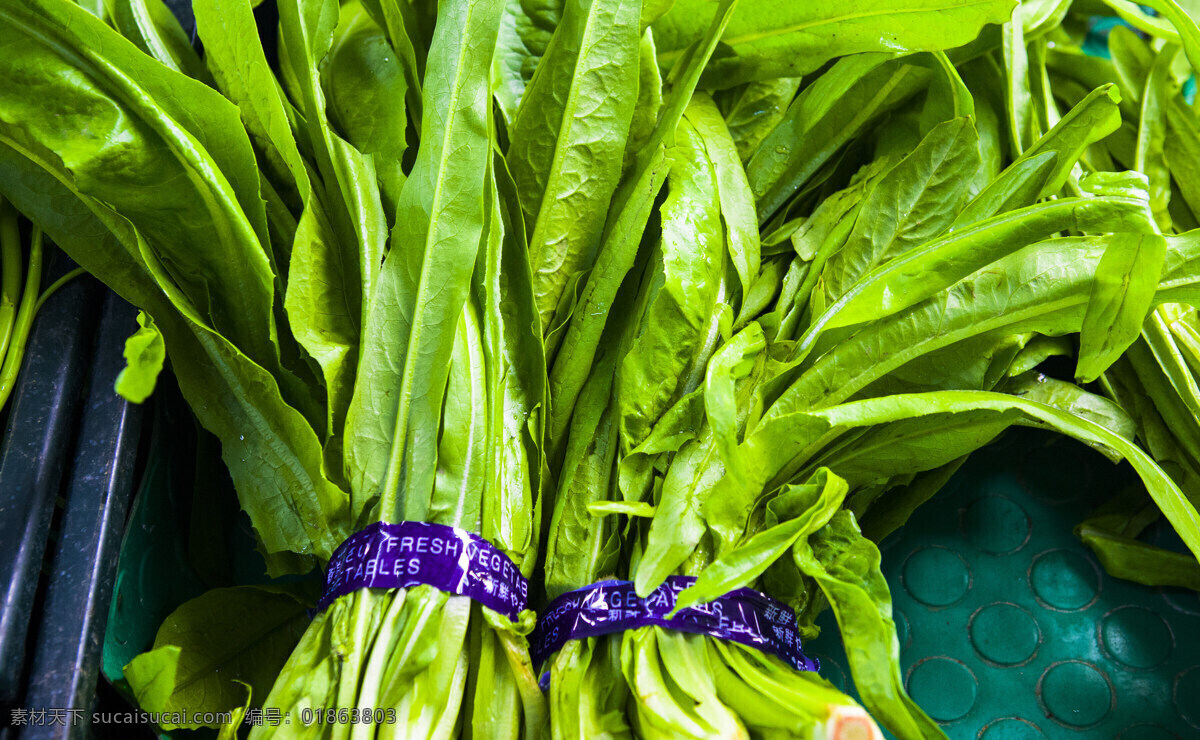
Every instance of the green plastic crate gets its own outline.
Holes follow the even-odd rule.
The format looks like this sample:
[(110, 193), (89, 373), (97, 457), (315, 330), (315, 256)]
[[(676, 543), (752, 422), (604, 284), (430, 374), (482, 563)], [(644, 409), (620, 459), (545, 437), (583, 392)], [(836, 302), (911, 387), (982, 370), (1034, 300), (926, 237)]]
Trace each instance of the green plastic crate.
[[(944, 489), (915, 513), (909, 523), (882, 543), (883, 569), (892, 591), (905, 686), (915, 700), (955, 739), (1112, 738), (1123, 740), (1200, 737), (1200, 597), (1192, 590), (1151, 588), (1110, 577), (1071, 531), (1094, 507), (1137, 479), (1126, 465), (1116, 466), (1083, 445), (1034, 430), (1020, 430), (974, 455)], [(805, 647), (822, 662), (822, 675), (854, 694), (845, 656), (831, 613), (822, 616), (822, 636)], [(1170, 526), (1160, 520), (1147, 535), (1153, 544), (1183, 550)]]

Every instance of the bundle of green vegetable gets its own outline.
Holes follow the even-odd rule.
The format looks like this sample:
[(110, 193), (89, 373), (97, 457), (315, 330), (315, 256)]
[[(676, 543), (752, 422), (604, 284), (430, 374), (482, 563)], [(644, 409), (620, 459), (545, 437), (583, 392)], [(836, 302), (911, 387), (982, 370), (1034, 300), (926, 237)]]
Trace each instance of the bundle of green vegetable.
[[(86, 268), (144, 311), (121, 392), (141, 398), (153, 387), (159, 332), (183, 393), (203, 426), (215, 434), (273, 577), (323, 570), (348, 537), (383, 523), (427, 522), (481, 535), (531, 578), (550, 599), (608, 578), (628, 578), (643, 598), (674, 576), (697, 578), (674, 605), (682, 610), (749, 586), (793, 607), (806, 639), (820, 610), (833, 606), (865, 709), (815, 674), (739, 642), (652, 626), (567, 642), (540, 667), (530, 664), (531, 611), (510, 617), (430, 585), (352, 591), (303, 621), (312, 591), (294, 584), (214, 591), (181, 607), (124, 676), (146, 710), (223, 711), (261, 705), (289, 714), (252, 735), (339, 737), (578, 737), (878, 737), (877, 722), (902, 738), (942, 735), (905, 693), (878, 543), (935, 493), (970, 453), (1015, 424), (1053, 428), (1133, 465), (1147, 486), (1106, 505), (1079, 532), (1119, 576), (1196, 587), (1196, 560), (1148, 548), (1134, 538), (1160, 512), (1199, 554), (1196, 476), (1200, 474), (1200, 328), (1193, 306), (1200, 295), (1200, 120), (1178, 91), (1200, 60), (1200, 30), (1174, 0), (1154, 0), (1161, 18), (1118, 0), (1111, 7), (1158, 40), (1113, 34), (1113, 63), (1076, 54), (1086, 3), (1066, 0), (871, 0), (851, 16), (838, 3), (753, 0), (278, 0), (278, 49), (262, 46), (251, 0), (195, 0), (200, 54), (159, 0), (75, 4), (67, 0), (0, 0), (0, 192)], [(1075, 356), (1078, 383), (1042, 375), (1038, 365), (1051, 356)], [(202, 626), (212, 623), (236, 632), (224, 645)], [(241, 634), (229, 614), (253, 614)], [(535, 677), (549, 669), (548, 703)]]
[[(552, 368), (551, 449), (562, 456), (545, 576), (550, 597), (612, 576), (630, 578), (644, 598), (674, 573), (699, 576), (674, 605), (680, 610), (749, 585), (794, 604), (807, 637), (820, 610), (833, 606), (857, 688), (873, 717), (899, 737), (941, 736), (938, 727), (904, 694), (890, 601), (876, 544), (934, 494), (969, 454), (1014, 424), (1055, 428), (1135, 467), (1147, 488), (1135, 496), (1138, 517), (1114, 503), (1080, 530), (1110, 568), (1148, 583), (1196, 586), (1196, 560), (1130, 540), (1161, 511), (1195, 554), (1200, 552), (1200, 521), (1192, 494), (1195, 457), (1179, 462), (1196, 426), (1192, 350), (1196, 294), (1200, 232), (1164, 236), (1165, 170), (1113, 156), (1131, 171), (1096, 162), (1096, 153), (1119, 137), (1125, 101), (1110, 76), (1091, 75), (1060, 114), (1043, 83), (1051, 40), (1072, 44), (1063, 23), (1071, 3), (1023, 3), (1010, 23), (946, 54), (850, 54), (801, 80), (730, 76), (733, 87), (693, 97), (666, 152), (669, 170), (656, 224), (637, 231), (637, 257), (611, 269), (605, 240), (580, 300), (614, 284), (615, 297), (577, 307), (566, 332), (599, 323), (605, 331), (593, 361), (558, 355)], [(831, 736), (863, 729), (852, 702), (816, 678), (722, 640), (646, 628), (570, 642), (549, 663), (554, 736)], [(1114, 390), (1123, 365), (1138, 358), (1143, 342), (1156, 347), (1160, 392), (1130, 386), (1145, 370)], [(1037, 372), (1043, 359), (1075, 354), (1080, 383), (1103, 379), (1094, 391)], [(1177, 139), (1176, 188), (1192, 188), (1195, 150), (1184, 150), (1194, 135)], [(1193, 131), (1197, 120), (1173, 84), (1160, 95), (1172, 98), (1178, 127)], [(1097, 522), (1126, 525), (1123, 541), (1098, 545)], [(1140, 149), (1161, 144), (1162, 119), (1136, 135)], [(566, 368), (589, 370), (575, 397), (569, 394)], [(1200, 38), (1188, 16), (1175, 14), (1179, 36)], [(626, 209), (611, 213), (606, 236), (621, 235)], [(1147, 400), (1172, 421), (1148, 429)], [(744, 70), (735, 55), (713, 64)], [(1166, 86), (1171, 47), (1156, 84)], [(1192, 73), (1176, 64), (1175, 84)], [(1136, 429), (1152, 455), (1133, 444)]]
[[(103, 19), (67, 1), (0, 2), (0, 189), (80, 263), (154, 318), (185, 396), (203, 425), (215, 434), (273, 574), (300, 573), (325, 564), (341, 541), (373, 521), (427, 521), (480, 533), (530, 576), (537, 545), (545, 371), (520, 213), (498, 145), (489, 78), (502, 7), (497, 0), (443, 2), (440, 8), (404, 5), (404, 26), (391, 25), (395, 5), (369, 7), (391, 32), (408, 29), (406, 57), (361, 5), (305, 0), (279, 3), (279, 77), (272, 73), (246, 0), (206, 0), (194, 3), (205, 58), (197, 57), (163, 7), (148, 1), (97, 8)], [(172, 629), (126, 669), (126, 678), (147, 710), (218, 711), (262, 703), (289, 712), (291, 725), (260, 727), (255, 734), (287, 733), (320, 736), (444, 737), (461, 729), (483, 737), (514, 736), (545, 721), (523, 639), (532, 615), (513, 621), (430, 586), (356, 592), (316, 615), (283, 667), (268, 659), (226, 678), (205, 674), (207, 635)], [(340, 723), (338, 709), (372, 709), (358, 724)], [(262, 590), (250, 590), (245, 603), (261, 603)], [(285, 632), (274, 651), (292, 649)], [(228, 611), (230, 597), (207, 602)]]

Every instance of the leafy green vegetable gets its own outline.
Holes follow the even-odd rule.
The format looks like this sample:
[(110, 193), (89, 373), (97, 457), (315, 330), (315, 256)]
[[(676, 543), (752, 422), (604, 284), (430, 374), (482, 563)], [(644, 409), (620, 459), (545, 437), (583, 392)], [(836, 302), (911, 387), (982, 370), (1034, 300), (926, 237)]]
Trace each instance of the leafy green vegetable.
[[(143, 707), (243, 712), (254, 706), (395, 708), (397, 725), (310, 727), (320, 737), (817, 737), (838, 735), (942, 737), (942, 730), (906, 695), (878, 542), (930, 499), (970, 454), (1018, 424), (1057, 430), (1134, 467), (1145, 485), (1102, 505), (1077, 531), (1113, 574), (1143, 583), (1196, 588), (1200, 513), (1200, 119), (1181, 91), (1200, 55), (1196, 23), (1176, 0), (1154, 0), (1155, 16), (1123, 0), (1104, 1), (1153, 39), (1115, 30), (1109, 60), (1084, 56), (1073, 44), (1087, 8), (1064, 0), (879, 0), (861, 8), (761, 0), (279, 0), (278, 51), (264, 49), (251, 0), (197, 0), (198, 52), (157, 0), (82, 6), (63, 0), (0, 3), (0, 394), (6, 391), (38, 294), (43, 233), (143, 312), (117, 390), (142, 400), (167, 357), (200, 423), (216, 435), (273, 577), (322, 567), (346, 536), (375, 521), (428, 520), (480, 533), (535, 581), (534, 604), (606, 578), (626, 578), (645, 596), (673, 574), (698, 577), (677, 605), (698, 605), (742, 586), (767, 592), (796, 610), (806, 640), (820, 611), (832, 606), (864, 708), (825, 681), (745, 646), (653, 626), (569, 643), (542, 666), (532, 666), (525, 641), (534, 612), (513, 621), (429, 586), (348, 594), (306, 623), (290, 591), (220, 588), (181, 608), (125, 672)], [(1163, 515), (1191, 552), (1168, 553), (1137, 538)], [(15, 206), (35, 224), (26, 282)], [(1047, 376), (1047, 359), (1074, 361), (1078, 383)], [(255, 740), (293, 731), (257, 726)]]
[[(808, 74), (834, 58), (863, 52), (932, 51), (955, 47), (973, 40), (985, 24), (1005, 22), (1015, 4), (1006, 0), (971, 2), (960, 0), (921, 0), (917, 2), (876, 2), (864, 10), (851, 11), (844, 6), (829, 2), (795, 3), (782, 7), (767, 0), (748, 0), (731, 24), (725, 42), (731, 53), (716, 59), (706, 72), (706, 86), (727, 87), (758, 80)], [(703, 0), (676, 0), (671, 10), (655, 26), (660, 41), (659, 62), (669, 69), (682, 57), (685, 48), (704, 32)]]
[(166, 354), (163, 338), (150, 317), (144, 312), (139, 312), (137, 319), (140, 328), (126, 340), (124, 354), (127, 365), (118, 375), (115, 382), (115, 389), (117, 393), (128, 400), (137, 403), (143, 402), (153, 391), (165, 360)]
[(510, 132), (511, 142), (507, 156), (520, 195), (525, 221), (529, 229), (529, 248), (539, 312), (544, 331), (549, 332), (565, 320), (579, 277), (593, 263), (610, 201), (617, 186), (638, 94), (639, 3), (624, 1), (586, 2), (570, 0), (517, 110)]
[[(279, 670), (307, 626), (306, 602), (294, 594), (258, 587), (214, 589), (184, 604), (168, 617), (158, 632), (153, 649), (134, 658), (125, 668), (125, 675), (143, 710), (192, 717), (198, 712), (224, 713), (249, 704), (260, 707)], [(201, 726), (190, 722), (178, 725), (164, 725), (162, 729), (193, 728)]]

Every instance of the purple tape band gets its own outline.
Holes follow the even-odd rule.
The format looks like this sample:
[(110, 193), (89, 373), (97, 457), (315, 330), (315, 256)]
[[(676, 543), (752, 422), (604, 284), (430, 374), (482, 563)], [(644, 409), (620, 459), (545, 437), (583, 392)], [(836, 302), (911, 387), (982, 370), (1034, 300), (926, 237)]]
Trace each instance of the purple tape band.
[(466, 596), (515, 621), (528, 602), (528, 583), (519, 570), (506, 555), (479, 535), (454, 527), (424, 522), (406, 521), (397, 524), (375, 523), (347, 538), (332, 555), (326, 574), (324, 590), (316, 609), (322, 610), (339, 597), (362, 588), (380, 588), (391, 589), (427, 585), (452, 594)]
[(614, 580), (606, 581), (564, 594), (553, 600), (541, 617), (530, 639), (533, 666), (538, 666), (570, 640), (603, 635), (645, 626), (659, 626), (678, 631), (707, 635), (749, 646), (777, 656), (799, 671), (817, 671), (819, 662), (803, 654), (794, 611), (786, 605), (752, 589), (741, 588), (728, 593), (709, 603), (683, 609), (670, 620), (666, 617), (673, 609), (678, 595), (697, 580), (690, 576), (672, 576), (645, 599), (638, 597), (631, 582)]

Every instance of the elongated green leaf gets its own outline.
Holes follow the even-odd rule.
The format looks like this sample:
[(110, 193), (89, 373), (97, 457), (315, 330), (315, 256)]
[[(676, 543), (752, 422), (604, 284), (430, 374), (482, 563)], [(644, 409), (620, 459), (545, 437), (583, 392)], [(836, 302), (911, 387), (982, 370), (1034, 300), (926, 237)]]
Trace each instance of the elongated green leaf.
[(923, 136), (927, 136), (937, 126), (957, 118), (969, 118), (974, 125), (976, 119), (974, 98), (957, 69), (945, 53), (940, 51), (929, 54), (916, 56), (916, 61), (927, 62), (938, 73), (932, 82), (919, 118), (919, 130)]
[(1076, 536), (1091, 549), (1107, 572), (1114, 576), (1152, 587), (1178, 587), (1200, 591), (1200, 566), (1194, 557), (1151, 546), (1136, 539), (1121, 536), (1086, 524), (1076, 528)]
[(637, 155), (653, 135), (663, 102), (663, 81), (657, 62), (653, 34), (649, 28), (643, 32), (639, 48), (638, 98), (635, 105), (623, 162), (623, 170), (628, 170), (634, 163)]
[(258, 40), (256, 23), (248, 0), (198, 0), (193, 5), (198, 34), (205, 46), (205, 61), (220, 91), (238, 107), (247, 132), (262, 155), (263, 168), (279, 189), (298, 197), (309, 188), (309, 178), (291, 128), (281, 90), (271, 74), (264, 50)]
[(383, 209), (391, 218), (404, 178), (402, 164), (407, 148), (407, 116), (408, 82), (401, 63), (389, 45), (385, 34), (357, 4), (343, 4), (329, 53), (322, 66), (321, 76), (330, 122), (359, 153), (373, 157), (374, 170), (379, 182)]
[(954, 228), (960, 228), (1012, 209), (1031, 205), (1037, 200), (1056, 193), (1062, 189), (1080, 157), (1088, 147), (1112, 133), (1120, 124), (1119, 103), (1121, 99), (1116, 88), (1109, 83), (1094, 90), (1075, 106), (1045, 135), (1035, 142), (964, 208), (955, 220)]
[[(373, 160), (338, 136), (331, 126), (319, 68), (329, 60), (331, 74), (343, 73), (356, 42), (345, 38), (354, 33), (345, 17), (336, 55), (329, 59), (339, 18), (339, 5), (325, 0), (290, 0), (279, 4), (280, 19), (281, 61), (295, 83), (296, 106), (301, 110), (320, 179), (299, 194), (306, 208), (298, 223), (285, 302), (289, 322), (298, 341), (321, 367), (328, 400), (327, 426), (331, 457), (336, 461), (339, 439), (351, 402), (353, 381), (360, 352), (360, 334), (387, 237), (386, 219), (377, 179), (395, 183), (394, 175), (377, 178)], [(343, 472), (334, 461), (334, 474), (341, 481)]]
[(488, 483), (489, 446), (488, 410), (489, 396), (482, 333), (477, 308), (469, 301), (463, 308), (454, 338), (441, 421), (444, 433), (440, 435), (437, 451), (437, 471), (427, 515), (429, 521), (474, 531), (479, 529), (485, 487)]
[(547, 401), (546, 363), (516, 186), (498, 154), (492, 159), (496, 185), (492, 206), (493, 213), (483, 264), (484, 285), (480, 301), (484, 309), (484, 344), (488, 359), (489, 409), (489, 484), (485, 492), (481, 533), (502, 548), (527, 576), (532, 575), (540, 532), (541, 513), (550, 478), (545, 474), (544, 430)]
[(1181, 43), (1194, 70), (1200, 70), (1200, 29), (1192, 13), (1182, 7), (1177, 0), (1146, 0), (1143, 4), (1155, 10), (1161, 18), (1155, 18), (1144, 13), (1133, 3), (1126, 0), (1105, 0), (1105, 2), (1132, 24), (1152, 34)]
[(651, 138), (639, 153), (631, 173), (616, 192), (595, 265), (580, 296), (550, 374), (551, 414), (548, 434), (552, 458), (557, 456), (575, 403), (597, 351), (598, 344), (619, 287), (634, 264), (645, 228), (658, 193), (667, 175), (668, 163), (665, 149), (673, 142), (676, 129), (707, 62), (711, 57), (738, 1), (722, 0), (717, 9), (702, 46), (697, 48), (672, 88)]
[(914, 94), (928, 83), (931, 73), (928, 69), (906, 64), (894, 54), (872, 53), (841, 58), (797, 97), (782, 120), (762, 142), (747, 164), (747, 176), (756, 199), (760, 224), (764, 223), (852, 138), (856, 136), (867, 126)]
[[(642, 287), (644, 308), (639, 311), (639, 329), (628, 354), (620, 361), (617, 385), (623, 451), (631, 450), (644, 440), (657, 420), (676, 398), (692, 390), (683, 387), (689, 366), (709, 342), (711, 317), (725, 294), (726, 253), (715, 166), (706, 153), (701, 138), (686, 118), (679, 125), (674, 146), (669, 151), (671, 166), (667, 181), (669, 192), (661, 207), (662, 243), (651, 258)], [(703, 368), (705, 357), (695, 365)]]
[(494, 51), (500, 12), (499, 0), (461, 0), (443, 5), (429, 58), (425, 95), (430, 104), (423, 113), (421, 144), (412, 172), (403, 187), (391, 243), (370, 302), (359, 369), (347, 421), (346, 448), (347, 473), (359, 507), (381, 495), (379, 516), (386, 520), (424, 519), (434, 483), (438, 432), (450, 356), (459, 314), (466, 300), (485, 221), (485, 176), (492, 148), (488, 71)]
[[(318, 307), (327, 311), (346, 314), (355, 327), (361, 327), (383, 255), (386, 238), (386, 222), (373, 163), (334, 132), (327, 117), (325, 97), (319, 71), (334, 43), (334, 31), (339, 19), (339, 4), (330, 0), (288, 0), (279, 4), (282, 55), (300, 89), (298, 106), (303, 110), (317, 165), (322, 175), (324, 200), (337, 241), (325, 245), (329, 250), (326, 261), (339, 264), (340, 284), (321, 292), (329, 295), (334, 304)], [(334, 73), (341, 68), (334, 64)]]
[(496, 52), (493, 62), (492, 71), (494, 94), (507, 127), (511, 127), (527, 86), (538, 60), (524, 39), (533, 23), (521, 6), (520, 0), (506, 0), (501, 19)]
[[(1045, 376), (1035, 371), (1023, 376), (1017, 376), (1002, 384), (999, 389), (1006, 393), (1049, 406), (1086, 419), (1127, 440), (1133, 442), (1135, 433), (1135, 424), (1128, 412), (1113, 400), (1089, 392), (1072, 383)], [(1108, 446), (1085, 442), (1107, 456), (1115, 463), (1120, 461), (1121, 456)]]
[(1146, 80), (1141, 99), (1141, 111), (1134, 168), (1144, 173), (1149, 179), (1151, 208), (1159, 227), (1164, 230), (1170, 230), (1171, 224), (1168, 208), (1171, 193), (1169, 168), (1164, 153), (1167, 130), (1167, 106), (1169, 102), (1167, 83), (1171, 65), (1179, 49), (1173, 45), (1167, 45), (1159, 53)]
[[(880, 321), (871, 322), (853, 335), (854, 341), (839, 342), (791, 375), (789, 383), (767, 398), (773, 402), (762, 418), (764, 423), (774, 417), (843, 402), (887, 376), (894, 381), (888, 392), (907, 390), (934, 390), (926, 382), (947, 383), (952, 387), (986, 389), (1010, 367), (1006, 360), (998, 372), (990, 370), (994, 358), (1020, 349), (1008, 338), (1032, 331), (1055, 335), (1078, 332), (1090, 291), (1091, 279), (1108, 239), (1093, 237), (1049, 240), (1021, 250), (922, 303)], [(892, 352), (876, 352), (874, 347), (893, 347)], [(982, 361), (982, 368), (970, 367)]]
[(1166, 240), (1158, 234), (1116, 234), (1111, 241), (1097, 268), (1081, 332), (1079, 359), (1075, 376), (1082, 382), (1092, 382), (1138, 338), (1143, 323), (1152, 306), (1159, 281), (1166, 249)]
[[(59, 179), (44, 158), (31, 158), (33, 150), (0, 145), (0, 190), (38, 223), (80, 264), (117, 290), (119, 294), (151, 315), (162, 331), (180, 386), (203, 425), (221, 439), (224, 455), (245, 508), (268, 554), (288, 551), (326, 559), (346, 534), (346, 497), (322, 475), (320, 444), (304, 414), (284, 401), (280, 386), (289, 378), (276, 376), (247, 356), (249, 351), (213, 329), (209, 320), (169, 276), (149, 244), (130, 223), (102, 202), (68, 186), (70, 178)], [(221, 127), (212, 128), (212, 141), (220, 140)], [(124, 172), (138, 182), (138, 169)], [(217, 101), (212, 106), (219, 112), (227, 104)], [(205, 91), (197, 99), (210, 103)], [(241, 263), (236, 266), (245, 274), (248, 265)], [(181, 113), (177, 121), (194, 120)], [(0, 33), (0, 44), (10, 40)]]
[(782, 120), (801, 83), (801, 77), (785, 77), (750, 83), (737, 95), (735, 102), (723, 109), (727, 126), (736, 144), (739, 156), (743, 162), (747, 161), (763, 140)]
[(822, 275), (828, 302), (835, 301), (866, 273), (883, 263), (924, 243), (947, 228), (966, 198), (972, 176), (980, 166), (978, 135), (969, 118), (957, 118), (938, 125), (922, 141), (920, 145), (884, 175), (868, 195), (853, 229), (844, 245), (827, 260)]
[(611, 490), (618, 439), (612, 390), (617, 352), (610, 351), (601, 354), (580, 395), (579, 412), (571, 419), (571, 432), (564, 458), (546, 548), (546, 569), (544, 577), (549, 598), (593, 582), (610, 571), (620, 553), (619, 540), (615, 533), (615, 522), (609, 517), (592, 516), (587, 506), (608, 497)]
[[(716, 59), (706, 72), (705, 86), (728, 87), (750, 81), (808, 74), (833, 58), (863, 52), (931, 51), (951, 48), (973, 41), (985, 24), (1006, 22), (1015, 4), (1009, 0), (921, 0), (907, 2), (885, 0), (860, 9), (825, 1), (780, 4), (766, 0), (749, 0), (732, 22), (725, 42), (731, 53)], [(661, 64), (669, 68), (681, 58), (684, 49), (703, 34), (705, 16), (703, 0), (677, 0), (670, 12), (655, 24)]]
[(518, 110), (510, 133), (511, 145), (507, 157), (520, 194), (530, 238), (529, 248), (539, 312), (545, 331), (561, 322), (554, 315), (569, 284), (592, 264), (618, 180), (638, 94), (639, 22), (640, 4), (632, 0), (568, 0), (562, 18)]
[(642, 501), (649, 495), (651, 484), (657, 461), (678, 450), (698, 436), (705, 419), (704, 390), (699, 389), (680, 399), (658, 420), (650, 434), (643, 442), (623, 456), (619, 463), (619, 486), (623, 498), (628, 501)]
[(656, 503), (656, 514), (648, 530), (646, 551), (633, 574), (635, 589), (640, 596), (646, 597), (690, 557), (706, 531), (703, 509), (706, 502), (721, 479), (723, 471), (715, 443), (711, 436), (706, 436), (685, 445), (675, 456), (663, 480), (660, 499)]
[(236, 108), (210, 88), (157, 63), (84, 10), (70, 3), (43, 1), (0, 5), (0, 110), (4, 111), (0, 140), (21, 151), (75, 191), (101, 199), (133, 224), (163, 259), (171, 278), (213, 327), (236, 342), (239, 348), (269, 371), (279, 368), (273, 313), (273, 281), (266, 250), (267, 236), (265, 212), (259, 194), (258, 171)]
[(899, 738), (909, 739), (945, 737), (944, 733), (905, 693), (899, 667), (899, 647), (887, 583), (879, 569), (881, 557), (875, 545), (863, 537), (857, 522), (850, 512), (844, 510), (837, 513), (827, 526), (808, 540), (799, 540), (793, 552), (795, 563), (805, 574), (813, 578), (833, 607), (844, 640), (855, 686), (871, 714)]
[(104, 5), (107, 17), (116, 29), (145, 53), (172, 69), (204, 82), (208, 81), (203, 63), (191, 45), (190, 40), (169, 8), (160, 0), (127, 0), (120, 2), (113, 0), (96, 0)]
[(751, 323), (722, 347), (709, 361), (703, 390), (706, 416), (722, 459), (728, 470), (736, 461), (735, 454), (739, 439), (739, 416), (735, 391), (736, 382), (750, 374), (759, 356), (766, 347), (766, 339), (759, 324)]
[(896, 489), (890, 490), (865, 513), (862, 527), (864, 536), (878, 544), (906, 523), (915, 510), (927, 502), (943, 488), (968, 458), (963, 456), (939, 468), (917, 474), (912, 481)]
[(745, 172), (738, 158), (736, 147), (716, 106), (708, 95), (696, 95), (685, 112), (685, 119), (694, 126), (715, 172), (721, 213), (729, 254), (742, 286), (742, 295), (746, 294), (754, 277), (758, 274), (761, 261), (760, 253), (761, 249), (754, 203)]
[(437, 6), (422, 6), (402, 0), (361, 0), (363, 6), (376, 22), (386, 33), (390, 44), (400, 62), (406, 81), (407, 106), (418, 126), (422, 125), (423, 113), (422, 77), (426, 72), (426, 60), (433, 24), (428, 22), (432, 20), (432, 14), (437, 10)]
[(1122, 196), (1062, 199), (1005, 213), (923, 245), (899, 256), (867, 274), (834, 303), (810, 331), (847, 326), (882, 317), (912, 305), (1012, 251), (1062, 230), (1089, 232), (1140, 231), (1146, 228), (1147, 207), (1144, 199)]
[(1193, 215), (1200, 213), (1200, 180), (1196, 176), (1200, 171), (1200, 125), (1195, 116), (1189, 113), (1187, 107), (1180, 99), (1176, 97), (1168, 107), (1168, 118), (1169, 132), (1164, 145), (1164, 155), (1182, 199), (1186, 202)]
[[(1104, 427), (1080, 416), (1019, 397), (996, 393), (968, 391), (944, 391), (924, 394), (899, 395), (853, 402), (819, 411), (780, 418), (778, 428), (769, 431), (766, 424), (755, 430), (755, 437), (748, 437), (742, 448), (747, 457), (744, 463), (766, 482), (798, 456), (805, 457), (814, 453), (805, 451), (818, 444), (822, 438), (842, 428), (868, 426), (904, 418), (988, 410), (1003, 412), (1017, 412), (1036, 422), (1085, 442), (1110, 448), (1128, 461), (1141, 477), (1152, 497), (1194, 554), (1200, 550), (1200, 515), (1171, 479), (1143, 451), (1128, 440)], [(812, 423), (816, 418), (829, 425), (824, 430)]]
[(675, 607), (676, 611), (698, 603), (711, 601), (735, 589), (751, 585), (769, 566), (801, 540), (826, 525), (841, 506), (849, 489), (845, 481), (825, 468), (821, 468), (803, 486), (790, 486), (770, 503), (775, 504), (784, 499), (795, 499), (788, 504), (795, 509), (788, 519), (747, 537), (745, 541), (720, 557), (701, 572), (695, 583), (678, 596)]

